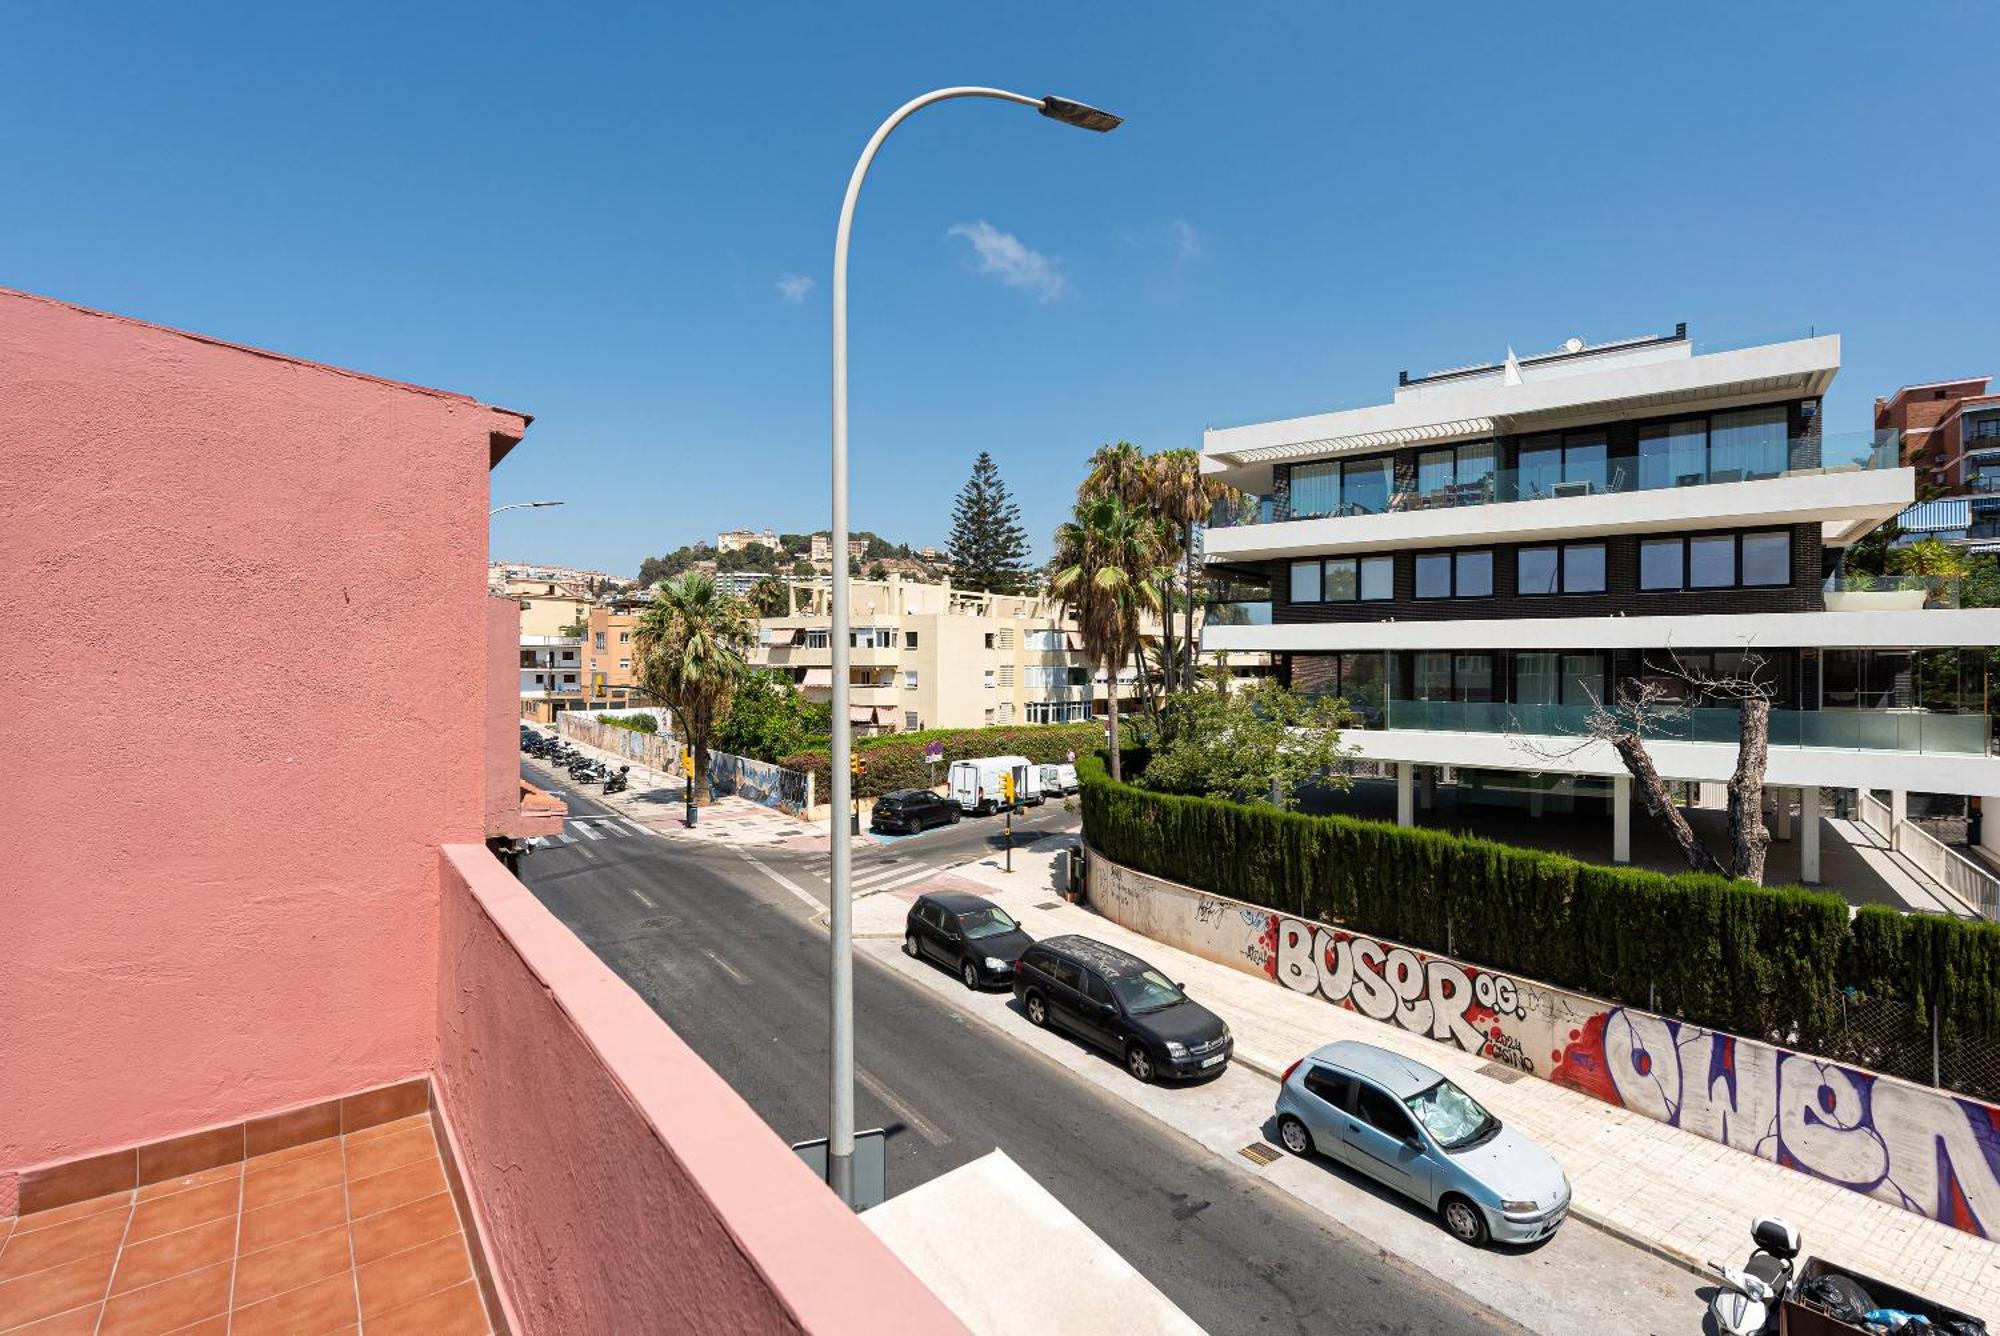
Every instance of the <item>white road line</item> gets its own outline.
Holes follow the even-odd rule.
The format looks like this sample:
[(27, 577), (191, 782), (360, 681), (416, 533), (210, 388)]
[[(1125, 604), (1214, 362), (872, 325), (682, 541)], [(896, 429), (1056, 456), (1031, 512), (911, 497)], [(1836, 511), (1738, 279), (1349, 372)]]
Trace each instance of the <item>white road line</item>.
[(826, 906), (797, 884), (768, 866), (740, 847), (729, 846), (742, 858), (815, 911), (824, 911)]
[(740, 985), (748, 985), (752, 982), (749, 977), (713, 952), (704, 949), (702, 953), (735, 982)]
[(648, 835), (656, 833), (648, 828), (632, 820), (626, 819), (622, 823), (636, 833), (642, 835)]
[(934, 1147), (940, 1147), (950, 1141), (950, 1137), (915, 1111), (875, 1076), (857, 1064), (854, 1069), (855, 1079), (886, 1105), (902, 1117), (903, 1121)]
[(629, 894), (638, 900), (641, 905), (650, 910), (656, 910), (658, 906), (644, 893), (636, 888), (627, 888)]
[(579, 834), (593, 841), (600, 840), (604, 837), (589, 826), (579, 821), (575, 825)]
[(920, 866), (895, 880), (876, 885), (868, 889), (866, 894), (871, 895), (887, 892), (934, 875), (936, 870), (927, 866)]
[(577, 843), (576, 839), (565, 829), (558, 832), (556, 836), (564, 845), (572, 845)]
[(853, 877), (853, 883), (857, 888), (894, 877), (907, 869), (907, 865), (899, 864), (891, 864), (876, 870), (871, 870)]

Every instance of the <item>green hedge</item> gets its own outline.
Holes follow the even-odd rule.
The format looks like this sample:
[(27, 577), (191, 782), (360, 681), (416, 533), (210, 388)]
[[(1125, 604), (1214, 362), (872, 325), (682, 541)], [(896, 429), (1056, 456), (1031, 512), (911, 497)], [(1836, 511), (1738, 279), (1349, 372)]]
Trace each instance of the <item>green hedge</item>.
[[(1061, 763), (1073, 751), (1081, 763), (1104, 745), (1104, 727), (1096, 723), (1083, 723), (924, 730), (855, 739), (856, 754), (866, 761), (867, 771), (857, 786), (859, 797), (877, 796), (897, 789), (928, 787), (934, 782), (924, 756), (925, 746), (934, 741), (943, 743), (944, 761), (937, 769), (936, 782), (944, 781), (944, 767), (956, 760), (999, 755), (1020, 755), (1035, 763)], [(813, 750), (785, 757), (778, 764), (814, 774), (818, 794), (829, 793), (830, 763), (827, 751)]]
[(1907, 1028), (1912, 1035), (1928, 1037), (1935, 1013), (1940, 1063), (1948, 1074), (1969, 1062), (1983, 1068), (2000, 1042), (2000, 924), (1968, 921), (1938, 914), (1905, 914), (1889, 906), (1873, 905), (1860, 908), (1851, 925), (1843, 967), (1844, 978), (1862, 997), (1898, 999), (1910, 1008)]
[(1748, 1036), (1810, 1049), (1831, 1037), (1839, 1022), (1839, 986), (1849, 913), (1840, 897), (1794, 887), (1766, 888), (1715, 877), (1602, 866), (1482, 839), (1338, 816), (1311, 816), (1205, 798), (1163, 795), (1112, 782), (1094, 754), (1079, 763), (1086, 835), (1105, 856), (1146, 872), (1309, 919), (1316, 919)]

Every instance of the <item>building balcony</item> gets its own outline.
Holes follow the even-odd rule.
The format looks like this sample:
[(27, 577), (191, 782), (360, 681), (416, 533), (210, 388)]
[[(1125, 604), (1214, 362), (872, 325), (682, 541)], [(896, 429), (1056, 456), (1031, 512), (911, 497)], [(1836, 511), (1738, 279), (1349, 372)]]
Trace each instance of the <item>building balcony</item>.
[(1663, 531), (1702, 525), (1766, 525), (1821, 520), (1828, 543), (1847, 543), (1900, 511), (1914, 496), (1914, 476), (1901, 466), (1899, 442), (1865, 433), (1774, 442), (1735, 451), (1724, 466), (1676, 462), (1671, 456), (1593, 462), (1590, 466), (1497, 469), (1429, 486), (1382, 487), (1339, 499), (1307, 499), (1304, 495), (1250, 496), (1217, 506), (1205, 544), (1211, 561), (1226, 562), (1278, 558), (1297, 552), (1366, 551), (1428, 542), (1447, 546), (1473, 542), (1541, 540), (1620, 530)]
[[(1989, 754), (1990, 716), (1978, 713), (1943, 713), (1917, 709), (1771, 710), (1770, 742), (1771, 746), (1981, 756)], [(1384, 729), (1518, 734), (1556, 738), (1588, 737), (1594, 707), (1583, 705), (1533, 705), (1512, 703), (1391, 699), (1382, 713), (1380, 725)], [(1740, 711), (1735, 707), (1692, 707), (1648, 725), (1649, 737), (1670, 742), (1725, 743), (1733, 748), (1740, 736)]]

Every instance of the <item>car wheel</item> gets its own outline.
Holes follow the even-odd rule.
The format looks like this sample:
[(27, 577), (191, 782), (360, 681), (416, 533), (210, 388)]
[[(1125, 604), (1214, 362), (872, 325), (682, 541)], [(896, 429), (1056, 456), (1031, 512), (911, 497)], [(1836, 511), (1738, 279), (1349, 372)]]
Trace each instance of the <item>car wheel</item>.
[(1295, 1155), (1306, 1156), (1313, 1153), (1314, 1147), (1310, 1132), (1300, 1120), (1288, 1115), (1280, 1118), (1278, 1127), (1279, 1139), (1285, 1149)]
[(920, 954), (916, 935), (912, 932), (906, 932), (904, 940), (904, 953), (911, 958), (918, 958)]
[(969, 990), (978, 991), (980, 987), (980, 981), (976, 965), (972, 961), (968, 960), (962, 964), (961, 978)]
[(1135, 1044), (1128, 1048), (1126, 1056), (1126, 1064), (1128, 1072), (1141, 1083), (1151, 1083), (1155, 1075), (1155, 1068), (1151, 1056), (1142, 1046)]
[(1488, 1238), (1488, 1228), (1483, 1215), (1471, 1201), (1459, 1195), (1448, 1195), (1440, 1205), (1440, 1212), (1447, 1229), (1460, 1241), (1474, 1247), (1484, 1246)]
[(962, 814), (958, 809), (954, 808), (948, 814), (948, 818), (947, 823), (954, 826), (960, 822)]
[(1029, 1023), (1039, 1028), (1045, 1028), (1048, 1022), (1046, 1004), (1039, 993), (1030, 992), (1025, 999), (1024, 1006)]

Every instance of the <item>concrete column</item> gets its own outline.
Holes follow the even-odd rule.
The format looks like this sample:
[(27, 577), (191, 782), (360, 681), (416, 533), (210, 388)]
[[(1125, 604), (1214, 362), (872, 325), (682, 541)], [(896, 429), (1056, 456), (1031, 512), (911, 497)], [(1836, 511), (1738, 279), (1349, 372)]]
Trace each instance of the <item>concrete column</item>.
[(1801, 811), (1800, 871), (1801, 882), (1818, 883), (1821, 878), (1820, 845), (1820, 789), (1816, 786), (1807, 786), (1801, 790)]
[(1418, 794), (1418, 803), (1420, 810), (1429, 811), (1434, 809), (1437, 784), (1438, 768), (1434, 766), (1425, 766), (1421, 773)]
[(1892, 833), (1898, 831), (1907, 818), (1908, 792), (1903, 790), (1892, 790), (1890, 794), (1890, 820)]
[(1630, 834), (1631, 796), (1631, 778), (1626, 775), (1613, 776), (1612, 808), (1613, 824), (1613, 862), (1622, 864), (1631, 862)]
[(1407, 827), (1414, 825), (1414, 764), (1409, 762), (1396, 762), (1397, 804), (1397, 824)]
[(1776, 811), (1775, 838), (1780, 841), (1788, 841), (1792, 839), (1792, 805), (1790, 791), (1786, 789), (1777, 789), (1773, 791), (1776, 801)]
[(1544, 815), (1545, 801), (1545, 791), (1538, 786), (1529, 790), (1528, 813), (1531, 818), (1539, 819)]

